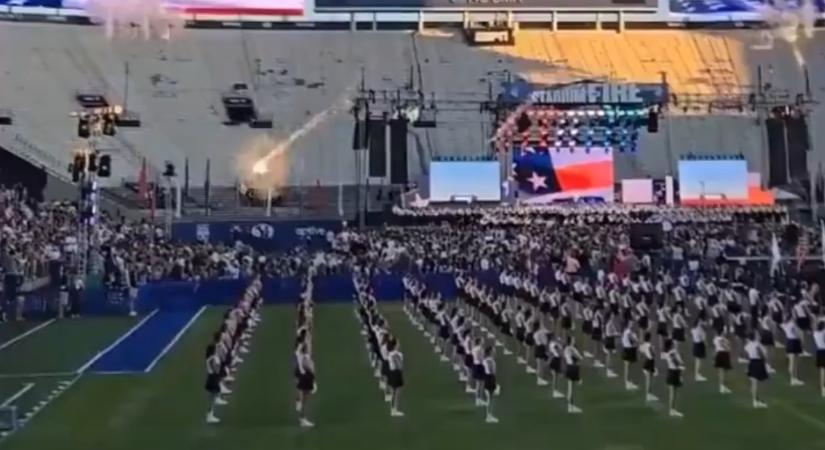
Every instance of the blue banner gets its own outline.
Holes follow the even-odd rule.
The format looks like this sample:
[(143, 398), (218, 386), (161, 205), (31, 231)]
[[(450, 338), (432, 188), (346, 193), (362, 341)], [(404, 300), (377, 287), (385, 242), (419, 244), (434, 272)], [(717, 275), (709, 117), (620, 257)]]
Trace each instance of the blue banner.
[(536, 104), (569, 105), (650, 105), (667, 103), (668, 97), (666, 86), (662, 84), (644, 83), (617, 83), (583, 82), (548, 86), (534, 85), (523, 79), (519, 79), (515, 81), (502, 83), (500, 99), (505, 102), (517, 104), (529, 102)]
[(328, 247), (327, 233), (340, 231), (343, 227), (340, 221), (261, 221), (259, 222), (230, 222), (178, 223), (173, 225), (172, 232), (173, 239), (184, 242), (207, 242), (231, 244), (237, 241), (241, 241), (259, 251), (285, 250), (299, 246), (306, 246), (312, 249), (322, 249)]

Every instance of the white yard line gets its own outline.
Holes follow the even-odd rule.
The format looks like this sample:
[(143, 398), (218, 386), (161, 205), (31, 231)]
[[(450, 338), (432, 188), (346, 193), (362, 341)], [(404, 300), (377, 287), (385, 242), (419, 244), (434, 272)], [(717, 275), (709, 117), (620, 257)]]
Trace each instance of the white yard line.
[(13, 345), (23, 339), (33, 334), (50, 325), (55, 322), (55, 319), (51, 319), (35, 327), (1, 344), (0, 345), (0, 350), (5, 349)]
[(142, 326), (160, 310), (155, 309), (123, 335), (106, 348), (99, 352), (75, 372), (78, 375), (82, 374), (90, 367), (103, 357), (106, 354), (130, 336)]
[(11, 396), (6, 399), (1, 405), (0, 403), (0, 408), (4, 408), (10, 405), (25, 394), (35, 386), (35, 383), (26, 383), (21, 389)]
[(144, 371), (146, 373), (150, 372), (156, 365), (174, 346), (181, 338), (185, 333), (195, 322), (202, 314), (206, 310), (206, 306), (202, 306), (185, 325), (174, 337), (161, 352), (151, 363)]

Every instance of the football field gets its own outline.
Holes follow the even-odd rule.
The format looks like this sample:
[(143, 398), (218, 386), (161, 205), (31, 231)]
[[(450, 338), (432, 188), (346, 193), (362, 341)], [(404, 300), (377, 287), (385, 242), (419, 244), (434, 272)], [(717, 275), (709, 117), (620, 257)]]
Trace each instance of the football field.
[[(578, 396), (583, 415), (567, 415), (563, 400), (552, 399), (549, 388), (536, 386), (535, 375), (528, 375), (513, 356), (497, 355), (502, 393), (496, 400), (497, 425), (485, 424), (483, 409), (475, 407), (451, 367), (438, 359), (428, 338), (411, 324), (398, 303), (382, 306), (405, 355), (405, 386), (401, 401), (404, 418), (391, 418), (369, 364), (352, 305), (321, 305), (316, 308), (314, 346), (319, 388), (309, 408), (315, 429), (299, 429), (294, 410), (293, 351), (295, 315), (293, 307), (266, 307), (245, 360), (238, 371), (228, 405), (217, 409), (222, 424), (208, 425), (204, 422), (208, 399), (203, 388), (205, 377), (204, 350), (219, 322), (223, 310), (212, 307), (199, 317), (149, 373), (102, 375), (80, 371), (94, 357), (135, 326), (141, 318), (90, 318), (52, 323), (0, 350), (0, 405), (9, 398), (27, 418), (21, 429), (0, 441), (1, 450), (125, 450), (332, 449), (347, 450), (472, 449), (671, 450), (825, 450), (825, 400), (818, 395), (812, 359), (806, 357), (802, 363), (805, 386), (790, 388), (786, 375), (776, 374), (763, 390), (769, 409), (751, 410), (744, 369), (738, 365), (728, 378), (734, 394), (723, 397), (716, 392), (715, 373), (705, 370), (709, 383), (696, 384), (687, 377), (680, 401), (684, 419), (668, 418), (663, 404), (645, 404), (642, 392), (625, 392), (620, 380), (606, 378), (586, 363)], [(0, 345), (38, 325), (0, 324)], [(662, 379), (655, 388), (659, 398), (667, 397)], [(633, 373), (637, 384), (642, 384), (641, 372)], [(785, 366), (778, 360), (774, 364), (781, 373)]]

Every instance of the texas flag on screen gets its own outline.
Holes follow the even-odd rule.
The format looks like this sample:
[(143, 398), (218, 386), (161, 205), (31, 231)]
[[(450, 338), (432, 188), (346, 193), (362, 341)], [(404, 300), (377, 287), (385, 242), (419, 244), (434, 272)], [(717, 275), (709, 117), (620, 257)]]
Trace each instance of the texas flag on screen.
[(530, 203), (542, 203), (566, 200), (574, 200), (613, 201), (614, 193), (614, 181), (613, 152), (602, 148), (555, 149), (539, 147), (525, 147), (513, 149), (513, 178), (518, 189), (520, 200)]

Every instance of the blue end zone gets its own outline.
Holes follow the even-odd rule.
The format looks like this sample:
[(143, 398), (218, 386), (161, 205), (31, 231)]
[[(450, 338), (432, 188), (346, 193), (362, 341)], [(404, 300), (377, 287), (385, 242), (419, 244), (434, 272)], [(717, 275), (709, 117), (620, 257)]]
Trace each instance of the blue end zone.
[(160, 311), (144, 322), (121, 341), (104, 353), (87, 371), (94, 373), (110, 373), (143, 372), (152, 367), (156, 361), (164, 354), (200, 311), (198, 310), (185, 310), (181, 311)]

